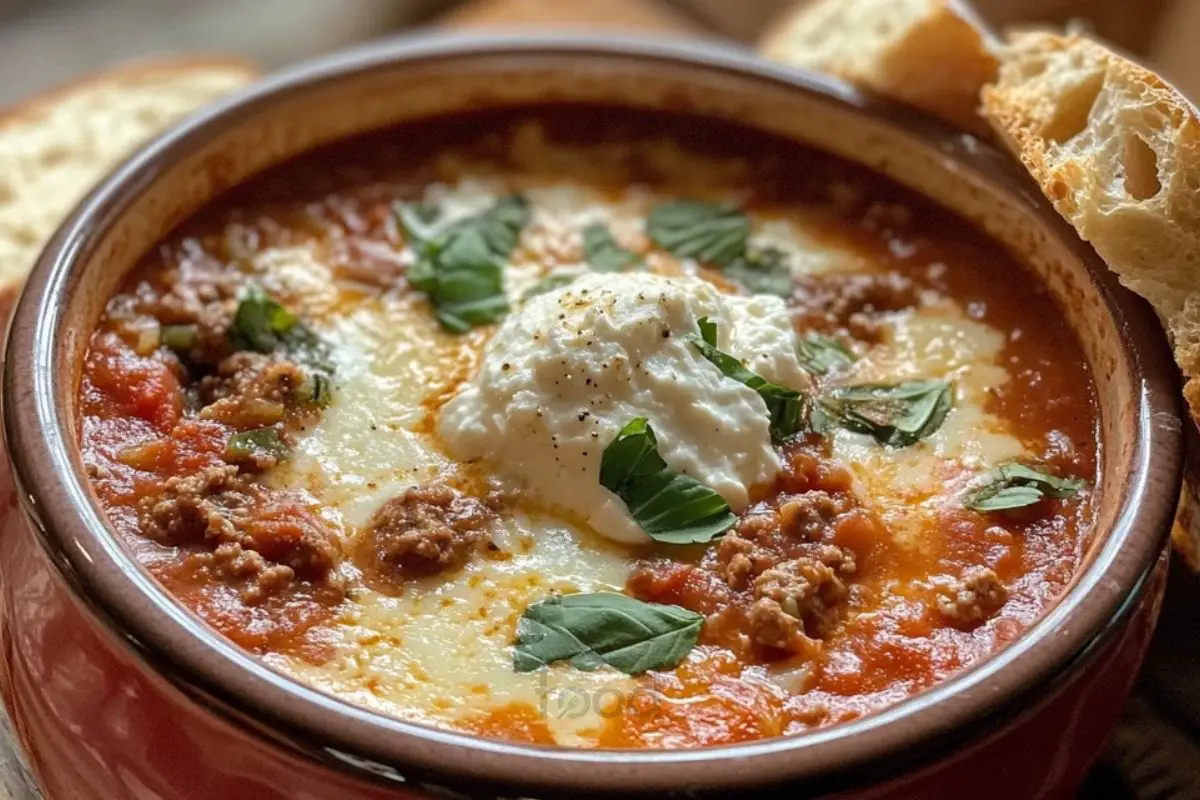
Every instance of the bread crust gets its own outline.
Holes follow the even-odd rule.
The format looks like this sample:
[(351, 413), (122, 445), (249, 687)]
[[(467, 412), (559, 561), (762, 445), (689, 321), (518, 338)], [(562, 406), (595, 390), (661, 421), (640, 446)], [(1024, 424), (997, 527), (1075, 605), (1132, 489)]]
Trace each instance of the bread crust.
[(163, 57), (133, 60), (53, 86), (32, 96), (0, 108), (0, 136), (5, 128), (21, 122), (24, 118), (41, 113), (67, 97), (102, 87), (107, 84), (137, 84), (161, 82), (170, 78), (200, 71), (223, 71), (243, 78), (248, 84), (262, 73), (252, 61), (233, 55), (211, 54), (199, 54), (182, 57)]
[(917, 107), (956, 126), (980, 135), (991, 135), (987, 125), (978, 114), (979, 89), (994, 78), (999, 64), (990, 50), (987, 34), (976, 24), (974, 16), (955, 0), (817, 0), (795, 6), (769, 29), (760, 42), (760, 52), (768, 58), (829, 73), (860, 86)]
[[(1195, 106), (1160, 76), (1097, 42), (1080, 35), (1064, 36), (1046, 32), (1026, 32), (1011, 36), (996, 83), (983, 91), (983, 112), (998, 135), (1027, 168), (1048, 198), (1127, 286), (1150, 301), (1170, 334), (1175, 357), (1185, 379), (1183, 392), (1195, 424), (1200, 420), (1200, 122)], [(1193, 569), (1200, 569), (1200, 518), (1196, 480), (1190, 473), (1172, 535), (1178, 552)]]
[(21, 284), (43, 244), (73, 205), (113, 166), (148, 139), (193, 109), (253, 80), (259, 74), (253, 64), (240, 58), (212, 55), (162, 59), (134, 62), (67, 83), (0, 111), (0, 292)]
[(1200, 124), (1195, 107), (1160, 76), (1088, 38), (1030, 31), (1014, 37), (996, 83), (983, 91), (983, 112), (1001, 139), (1025, 165), (1055, 207), (1097, 251), (1124, 283), (1151, 302), (1171, 334), (1176, 358), (1187, 379), (1184, 392), (1193, 416), (1200, 420)]

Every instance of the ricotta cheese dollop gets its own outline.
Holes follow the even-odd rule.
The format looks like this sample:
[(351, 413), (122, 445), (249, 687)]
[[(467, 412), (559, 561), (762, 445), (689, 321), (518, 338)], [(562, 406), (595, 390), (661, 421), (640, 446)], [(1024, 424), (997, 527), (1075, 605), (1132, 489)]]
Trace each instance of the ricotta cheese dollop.
[(746, 508), (751, 487), (771, 481), (782, 466), (771, 440), (767, 407), (758, 393), (719, 371), (689, 340), (704, 316), (717, 324), (718, 346), (768, 381), (803, 391), (810, 383), (796, 356), (796, 339), (783, 301), (775, 296), (727, 296), (702, 279), (637, 273), (584, 275), (565, 287), (530, 299), (502, 323), (486, 347), (479, 371), (442, 407), (438, 431), (450, 455), (464, 461), (482, 460), (526, 489), (541, 507), (565, 513), (606, 537), (629, 544), (649, 541), (619, 498), (599, 484), (602, 453), (626, 422), (645, 416), (657, 435), (659, 454), (671, 469), (692, 477), (721, 494), (735, 512)]

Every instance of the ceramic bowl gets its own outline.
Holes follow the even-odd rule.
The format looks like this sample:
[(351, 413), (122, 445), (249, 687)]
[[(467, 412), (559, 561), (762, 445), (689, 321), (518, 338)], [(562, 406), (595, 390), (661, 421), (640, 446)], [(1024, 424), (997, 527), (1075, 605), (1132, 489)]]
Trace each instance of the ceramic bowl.
[[(4, 427), (14, 483), (5, 474), (0, 541), (0, 622), (3, 696), (39, 780), (50, 797), (393, 798), (454, 791), (475, 796), (722, 795), (787, 790), (796, 797), (1070, 797), (1114, 722), (1145, 649), (1162, 593), (1167, 536), (1180, 486), (1181, 440), (1176, 376), (1163, 335), (1145, 304), (1118, 286), (1091, 250), (1055, 214), (1017, 165), (978, 140), (827, 78), (776, 66), (723, 46), (545, 35), (531, 38), (424, 37), (382, 42), (290, 69), (187, 121), (138, 153), (82, 204), (45, 250), (13, 315), (4, 372)], [(856, 161), (950, 208), (1006, 246), (1050, 287), (1083, 343), (1097, 382), (1104, 449), (1097, 532), (1083, 567), (1062, 600), (1021, 638), (980, 666), (877, 714), (803, 735), (687, 752), (584, 751), (523, 746), (436, 730), (376, 715), (285, 678), (211, 631), (163, 591), (113, 539), (88, 485), (78, 452), (76, 394), (85, 346), (109, 296), (130, 266), (164, 234), (220, 192), (297, 153), (362, 132), (469, 108), (545, 103), (605, 103), (725, 118)]]

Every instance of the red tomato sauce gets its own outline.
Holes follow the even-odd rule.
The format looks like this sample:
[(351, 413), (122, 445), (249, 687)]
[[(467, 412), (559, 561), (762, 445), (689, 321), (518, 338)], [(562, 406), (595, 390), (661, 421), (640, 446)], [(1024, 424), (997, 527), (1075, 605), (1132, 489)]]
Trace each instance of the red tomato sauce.
[[(854, 719), (912, 695), (987, 657), (1016, 638), (1055, 602), (1077, 570), (1090, 540), (1100, 448), (1095, 390), (1080, 345), (1047, 288), (994, 243), (950, 213), (847, 164), (733, 126), (683, 118), (598, 109), (590, 115), (552, 107), (535, 112), (552, 138), (581, 143), (673, 137), (681, 148), (716, 158), (748, 158), (753, 180), (741, 187), (749, 211), (795, 204), (820, 213), (830, 236), (853, 246), (878, 267), (875, 279), (841, 275), (801, 280), (789, 304), (798, 329), (839, 333), (870, 345), (880, 334), (880, 313), (909, 306), (923, 292), (949, 299), (1007, 337), (1000, 359), (1010, 378), (992, 391), (987, 410), (1002, 419), (1036, 461), (1060, 475), (1087, 479), (1089, 488), (1066, 500), (1049, 499), (1015, 513), (983, 514), (952, 504), (941, 507), (919, 550), (898, 546), (818, 436), (785, 447), (786, 473), (762, 492), (733, 533), (748, 535), (742, 553), (729, 536), (696, 559), (658, 553), (635, 569), (626, 591), (642, 599), (685, 606), (707, 615), (699, 650), (675, 670), (651, 673), (639, 680), (649, 691), (608, 717), (597, 741), (604, 747), (688, 747), (746, 741)], [(339, 557), (317, 509), (295, 494), (242, 482), (222, 496), (238, 496), (239, 559), (248, 551), (291, 572), (284, 588), (265, 590), (225, 562), (215, 567), (211, 542), (149, 534), (147, 520), (166, 482), (229, 467), (229, 441), (249, 427), (198, 411), (205, 388), (187, 357), (142, 339), (143, 323), (174, 325), (188, 315), (160, 298), (181, 281), (211, 303), (245, 284), (244, 259), (268, 247), (322, 240), (336, 278), (356, 282), (362, 292), (405, 291), (391, 204), (437, 177), (431, 160), (446, 147), (459, 147), (504, 164), (504, 130), (534, 113), (526, 110), (443, 120), (367, 137), (282, 166), (219, 200), (169, 237), (133, 271), (92, 338), (80, 390), (81, 446), (98, 498), (123, 539), (168, 590), (226, 636), (255, 653), (284, 652), (318, 662), (328, 655), (330, 631), (345, 600), (345, 586), (332, 579)], [(821, 586), (797, 627), (784, 631), (759, 604), (762, 574), (785, 562), (806, 564)], [(461, 728), (480, 735), (543, 744), (554, 740), (539, 709), (517, 702), (465, 721)], [(1004, 601), (980, 600), (980, 614), (923, 581), (936, 575), (956, 579), (983, 567), (992, 574), (980, 585), (1003, 584)], [(611, 175), (612, 189), (633, 180), (668, 189), (673, 177), (633, 158), (626, 172)], [(285, 381), (279, 432), (298, 437), (313, 413), (294, 409)], [(786, 526), (809, 525), (802, 542), (779, 535)], [(269, 365), (258, 364), (250, 377), (259, 381)], [(754, 526), (756, 513), (778, 527)]]

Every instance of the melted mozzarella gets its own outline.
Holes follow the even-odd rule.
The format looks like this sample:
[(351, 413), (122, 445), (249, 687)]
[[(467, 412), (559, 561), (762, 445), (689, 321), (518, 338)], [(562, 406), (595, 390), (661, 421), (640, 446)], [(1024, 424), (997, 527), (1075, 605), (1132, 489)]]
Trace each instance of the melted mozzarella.
[(1016, 459), (1025, 452), (1020, 441), (1007, 432), (1005, 423), (985, 410), (990, 390), (1007, 380), (1007, 372), (995, 363), (1004, 345), (1004, 335), (995, 329), (969, 319), (956, 305), (947, 302), (936, 306), (893, 314), (882, 345), (857, 364), (844, 383), (889, 383), (932, 378), (948, 379), (954, 383), (954, 405), (938, 432), (906, 448), (883, 448), (868, 436), (838, 429), (833, 435), (833, 454), (856, 474), (861, 501), (878, 509), (896, 536), (918, 546), (923, 533), (934, 529), (933, 516), (938, 508), (957, 497), (971, 480), (995, 465)]
[[(474, 560), (460, 571), (416, 582), (401, 597), (384, 596), (356, 582), (331, 638), (331, 657), (319, 665), (276, 653), (266, 657), (278, 668), (342, 698), (401, 718), (453, 727), (517, 701), (538, 708), (560, 745), (593, 746), (607, 710), (597, 701), (634, 688), (635, 680), (607, 668), (588, 673), (561, 666), (543, 672), (516, 673), (511, 663), (516, 621), (526, 606), (550, 593), (623, 588), (638, 552), (598, 537), (568, 515), (531, 511), (506, 519), (496, 538), (509, 560)], [(274, 484), (304, 488), (317, 499), (351, 545), (378, 507), (402, 490), (461, 470), (434, 430), (432, 411), (462, 386), (490, 385), (489, 372), (502, 366), (483, 350), (503, 348), (503, 335), (483, 328), (462, 337), (444, 334), (420, 296), (366, 298), (337, 288), (318, 248), (295, 247), (264, 253), (255, 263), (268, 290), (301, 304), (333, 346), (338, 362), (334, 398), (320, 421), (301, 438), (294, 456), (269, 477)], [(946, 377), (956, 382), (955, 406), (939, 433), (909, 449), (883, 448), (868, 438), (838, 431), (833, 440), (835, 455), (853, 470), (861, 499), (885, 517), (898, 546), (919, 548), (938, 507), (955, 500), (964, 483), (980, 470), (1021, 454), (1021, 445), (985, 407), (989, 389), (1008, 377), (996, 360), (1004, 343), (1002, 333), (969, 319), (956, 305), (945, 303), (892, 314), (883, 341), (869, 350), (839, 383)], [(757, 395), (700, 362), (672, 372), (687, 356), (673, 349), (670, 375), (688, 379), (658, 405), (625, 395), (629, 409), (647, 412), (672, 466), (709, 470), (731, 499), (743, 502), (742, 488), (773, 474), (778, 462), (764, 450), (766, 418)], [(518, 188), (532, 200), (532, 215), (505, 279), (515, 309), (526, 287), (555, 268), (585, 274), (577, 227), (604, 221), (624, 247), (645, 248), (643, 218), (655, 197), (640, 188), (615, 197), (572, 185), (515, 186), (491, 178), (434, 185), (426, 195), (464, 216), (486, 208), (498, 196)], [(670, 319), (670, 330), (691, 330), (705, 313), (718, 321), (721, 347), (770, 380), (803, 389), (805, 380), (791, 356), (780, 351), (787, 322), (775, 298), (727, 296), (689, 282)], [(763, 221), (755, 229), (755, 244), (777, 246), (797, 256), (798, 271), (872, 268), (862, 256), (812, 232), (813, 220), (800, 216)], [(578, 404), (587, 392), (555, 394), (551, 376), (567, 374), (542, 355), (531, 353), (525, 391), (571, 423), (566, 397)], [(724, 437), (702, 439), (693, 454), (683, 454), (678, 425), (692, 426), (698, 400), (737, 410), (717, 420)], [(587, 449), (592, 483), (568, 482), (572, 492), (604, 493), (593, 474), (602, 447)], [(581, 278), (571, 292), (596, 284), (648, 280), (630, 275)], [(555, 309), (570, 292), (530, 299), (529, 306)], [(616, 425), (616, 416), (601, 425), (609, 439)], [(626, 356), (634, 345), (618, 337)], [(507, 450), (527, 444), (514, 437)], [(529, 319), (519, 310), (509, 321)]]
[[(510, 561), (475, 561), (456, 574), (415, 583), (403, 596), (391, 597), (364, 590), (359, 593), (336, 633), (334, 658), (319, 667), (295, 659), (273, 656), (277, 663), (316, 686), (348, 700), (405, 719), (447, 724), (477, 716), (512, 703), (524, 703), (540, 709), (560, 744), (593, 745), (607, 710), (597, 700), (630, 692), (635, 680), (609, 668), (586, 673), (561, 664), (546, 671), (520, 673), (514, 672), (510, 644), (523, 609), (553, 592), (620, 591), (629, 571), (627, 554), (553, 519), (515, 515), (496, 538), (497, 544), (513, 554)], [(583, 707), (565, 709), (564, 700), (588, 698)]]
[(467, 461), (483, 459), (496, 470), (512, 476), (546, 508), (564, 511), (613, 540), (634, 543), (649, 541), (621, 500), (599, 483), (602, 452), (628, 421), (645, 417), (657, 435), (659, 453), (670, 468), (693, 477), (721, 494), (736, 512), (746, 507), (751, 487), (770, 483), (781, 467), (771, 440), (767, 407), (756, 391), (726, 376), (701, 354), (689, 337), (699, 331), (698, 320), (707, 317), (718, 326), (718, 346), (743, 361), (769, 381), (800, 390), (809, 384), (796, 356), (796, 340), (784, 304), (779, 298), (726, 296), (698, 278), (670, 278), (638, 272), (619, 275), (587, 274), (563, 289), (535, 297), (507, 317), (486, 348), (480, 370), (442, 409), (439, 431), (452, 456)]

